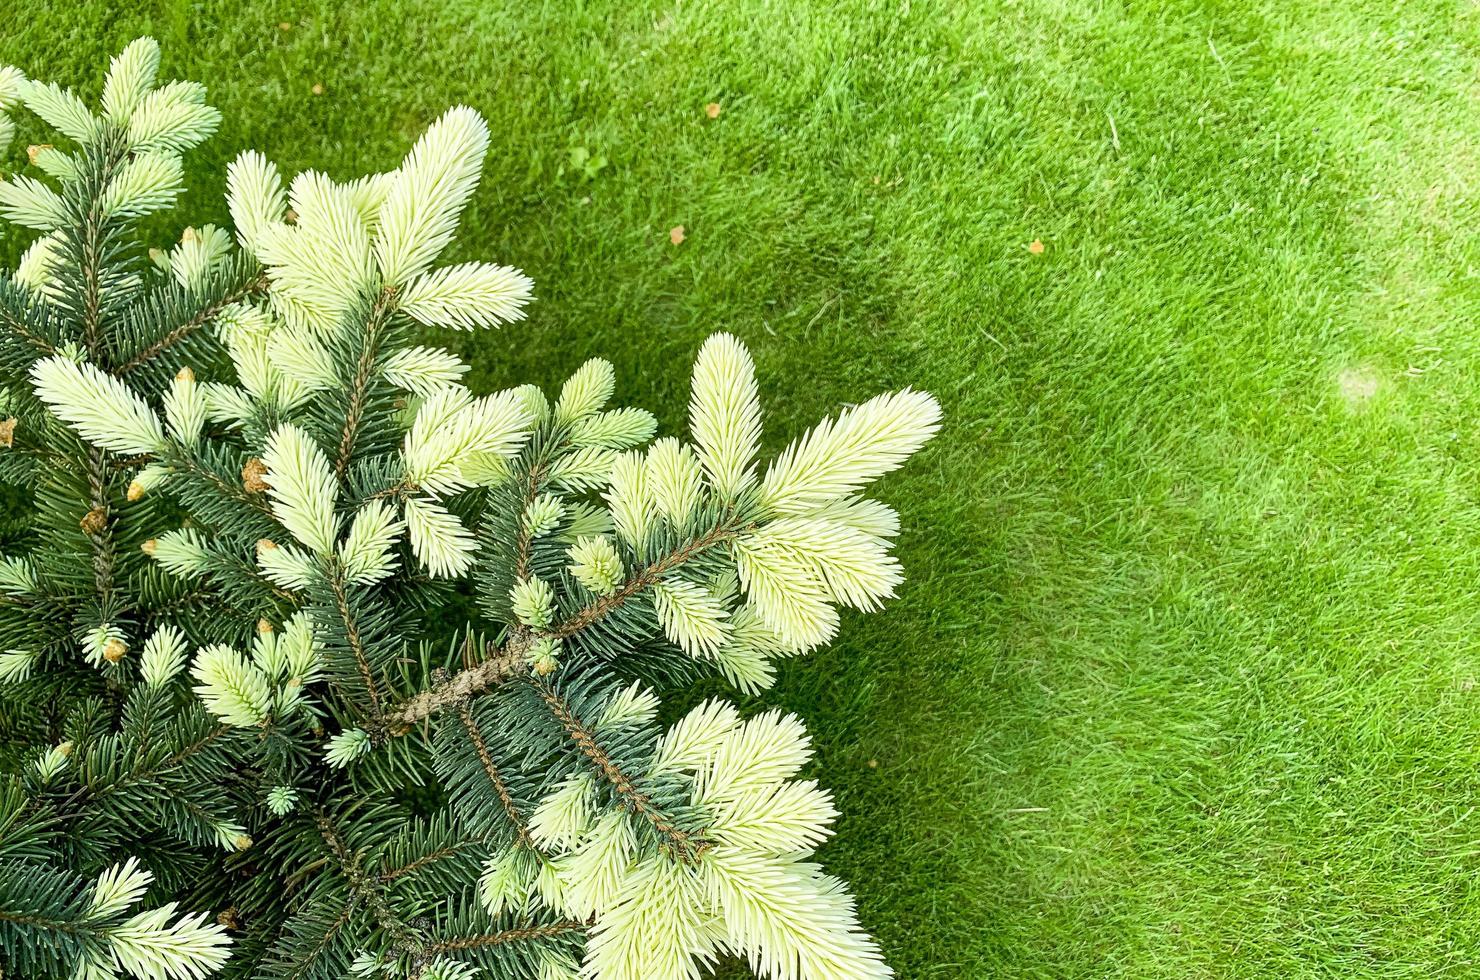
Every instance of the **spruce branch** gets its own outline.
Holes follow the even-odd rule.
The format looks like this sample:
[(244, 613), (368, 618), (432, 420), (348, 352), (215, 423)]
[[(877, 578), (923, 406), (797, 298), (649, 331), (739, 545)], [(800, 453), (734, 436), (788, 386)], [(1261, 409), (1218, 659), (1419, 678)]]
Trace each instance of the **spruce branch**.
[(265, 291), (268, 281), (265, 274), (258, 274), (213, 300), (201, 306), (186, 320), (170, 329), (165, 334), (129, 356), (125, 361), (112, 370), (115, 375), (122, 377), (140, 369), (190, 337), (204, 329), (226, 309)]
[(342, 570), (336, 561), (327, 577), (341, 625), (361, 681), (371, 701), (372, 715), (370, 722), (376, 728), (383, 727), (383, 714), (379, 689), (375, 679), (368, 651), (357, 620), (350, 607), (347, 586)]
[(80, 314), (84, 348), (95, 363), (107, 363), (102, 337), (102, 311), (103, 305), (102, 282), (106, 213), (106, 189), (116, 178), (127, 158), (125, 145), (118, 138), (109, 138), (103, 145), (101, 151), (96, 157), (96, 170), (90, 176), (103, 191), (90, 197), (80, 221), (74, 232), (79, 258), (79, 271), (83, 287)]
[(381, 883), (386, 884), (393, 882), (397, 879), (405, 876), (414, 875), (425, 868), (454, 856), (459, 853), (460, 849), (458, 845), (452, 845), (418, 857), (412, 861), (394, 868), (386, 869), (379, 874), (378, 879)]
[(89, 799), (97, 800), (128, 790), (140, 785), (156, 783), (163, 776), (180, 770), (195, 757), (210, 747), (229, 732), (229, 727), (219, 724), (156, 764), (141, 768), (139, 764), (141, 760), (136, 756), (135, 766), (119, 777), (100, 784), (84, 780), (67, 800), (58, 808), (63, 812), (75, 811), (78, 806)]
[(4, 335), (18, 338), (38, 354), (49, 355), (56, 352), (56, 346), (43, 335), (43, 330), (37, 321), (40, 315), (26, 291), (20, 288), (11, 276), (0, 277), (0, 330)]
[(533, 676), (528, 682), (578, 749), (617, 793), (631, 811), (653, 826), (665, 841), (668, 849), (676, 859), (688, 864), (696, 864), (713, 844), (706, 837), (684, 830), (647, 795), (639, 789), (633, 777), (620, 766), (602, 744), (593, 727), (582, 720), (571, 705), (545, 680)]
[(107, 492), (108, 469), (106, 455), (103, 450), (95, 447), (88, 447), (86, 454), (86, 471), (89, 495), (89, 516), (96, 514), (101, 515), (100, 519), (92, 523), (84, 522), (84, 531), (92, 548), (93, 579), (101, 615), (104, 621), (111, 621), (119, 611), (115, 607), (114, 579), (116, 564), (115, 544), (109, 518), (110, 503)]
[[(520, 520), (514, 549), (515, 553), (513, 576), (516, 582), (529, 576), (530, 549), (533, 542), (533, 529)], [(539, 494), (547, 474), (547, 469), (542, 460), (530, 466), (525, 477), (523, 493), (519, 496), (518, 514), (522, 515)]]
[(518, 842), (522, 845), (535, 847), (529, 835), (528, 822), (518, 805), (513, 799), (507, 783), (492, 760), (484, 734), (465, 702), (457, 705), (458, 715), (468, 739), (475, 749), (483, 772), (494, 789), (505, 814), (515, 829)]
[(550, 630), (548, 635), (557, 639), (566, 639), (602, 620), (617, 609), (661, 580), (664, 575), (677, 569), (712, 548), (733, 540), (751, 526), (723, 522), (691, 539), (680, 547), (645, 566), (626, 580), (613, 592), (594, 601)]
[(359, 434), (366, 406), (367, 391), (380, 353), (380, 347), (395, 307), (397, 293), (395, 287), (389, 286), (380, 291), (368, 313), (363, 331), (363, 346), (348, 386), (348, 410), (344, 419), (333, 469), (340, 482), (344, 483)]
[[(0, 870), (0, 911), (9, 915), (8, 887), (29, 893), (31, 935), (0, 918), (0, 968), (36, 976), (201, 978), (221, 970), (230, 944), (203, 911), (176, 914), (177, 902), (132, 911), (154, 876), (134, 858), (110, 864), (120, 847), (172, 842), (167, 890), (182, 898), (213, 869), (221, 846), (247, 840), (228, 803), (241, 779), (233, 743), (217, 742), (198, 706), (165, 690), (183, 658), (183, 641), (164, 616), (194, 617), (166, 601), (140, 550), (157, 510), (139, 498), (170, 475), (155, 460), (170, 447), (148, 391), (134, 391), (112, 371), (139, 330), (165, 333), (160, 306), (143, 301), (151, 273), (136, 263), (135, 219), (173, 203), (181, 170), (177, 154), (207, 136), (216, 116), (198, 86), (164, 87), (191, 103), (182, 113), (153, 113), (158, 47), (148, 38), (132, 43), (110, 66), (101, 115), (57, 85), (30, 81), (13, 69), (0, 66), (0, 110), (16, 99), (78, 144), (75, 152), (34, 146), (31, 159), (45, 177), (15, 176), (0, 191), (0, 216), (40, 231), (13, 274), (0, 275), (0, 419), (0, 474), (27, 482), (35, 501), (25, 551), (0, 559), (0, 637), (5, 707), (33, 707), (0, 725), (0, 759), (21, 762), (15, 773), (0, 782), (0, 827), (6, 827), (6, 866)], [(202, 594), (197, 612), (219, 630), (231, 605)], [(75, 932), (75, 944), (33, 934), (43, 920)], [(128, 124), (144, 118), (148, 140)]]
[(370, 908), (378, 924), (388, 935), (399, 952), (404, 955), (415, 955), (420, 953), (424, 945), (422, 938), (393, 911), (386, 899), (379, 881), (364, 870), (361, 854), (350, 850), (333, 823), (323, 811), (319, 810), (315, 815), (315, 823), (349, 888), (353, 898)]
[(516, 629), (507, 644), (490, 650), (487, 659), (416, 695), (385, 715), (386, 734), (394, 736), (407, 734), (419, 723), (441, 710), (514, 679), (522, 674), (531, 649), (541, 637), (566, 639), (594, 625), (660, 580), (664, 574), (681, 566), (705, 551), (733, 539), (745, 527), (720, 524), (690, 541), (684, 546), (646, 566), (627, 579), (613, 592), (594, 601), (547, 631), (538, 632)]
[[(219, 498), (229, 501), (240, 510), (265, 518), (273, 518), (272, 510), (265, 497), (259, 492), (248, 491), (241, 481), (229, 480), (214, 470), (202, 464), (199, 456), (174, 445), (166, 446), (161, 456), (162, 461), (181, 474), (200, 482)], [(142, 457), (146, 460), (152, 457)]]

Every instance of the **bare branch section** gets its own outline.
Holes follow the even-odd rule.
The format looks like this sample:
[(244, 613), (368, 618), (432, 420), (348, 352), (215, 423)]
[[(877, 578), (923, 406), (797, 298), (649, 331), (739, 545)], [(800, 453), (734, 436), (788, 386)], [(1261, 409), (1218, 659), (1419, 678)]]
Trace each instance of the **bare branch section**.
[(503, 647), (490, 647), (490, 657), (473, 667), (461, 671), (445, 682), (422, 692), (383, 716), (387, 734), (395, 736), (404, 735), (419, 723), (444, 708), (459, 704), (474, 696), (508, 681), (521, 674), (530, 641), (513, 642)]

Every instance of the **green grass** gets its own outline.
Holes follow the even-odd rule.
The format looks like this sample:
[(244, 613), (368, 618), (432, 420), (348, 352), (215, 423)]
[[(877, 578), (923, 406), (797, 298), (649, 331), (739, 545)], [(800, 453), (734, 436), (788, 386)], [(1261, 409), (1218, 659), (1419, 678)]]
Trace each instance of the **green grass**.
[[(495, 147), (456, 254), (516, 263), (537, 279), (539, 300), (528, 323), (464, 343), (482, 384), (555, 383), (588, 355), (613, 359), (628, 402), (656, 408), (667, 432), (682, 424), (687, 362), (709, 331), (733, 330), (756, 352), (774, 447), (838, 406), (904, 384), (934, 390), (950, 413), (943, 436), (882, 491), (904, 513), (907, 589), (883, 615), (851, 618), (833, 649), (790, 666), (771, 699), (806, 715), (844, 817), (825, 857), (858, 891), (862, 914), (902, 977), (1464, 976), (1480, 969), (1480, 640), (1480, 335), (1480, 110), (1480, 8), (1454, 0), (1328, 4), (1275, 0), (959, 3), (560, 3), (368, 0), (356, 5), (216, 0), (90, 12), (56, 0), (15, 10), (0, 40), (0, 59), (97, 93), (103, 59), (139, 32), (159, 36), (170, 72), (207, 82), (226, 124), (195, 162), (194, 189), (175, 223), (220, 219), (223, 165), (241, 146), (260, 147), (290, 170), (318, 166), (341, 178), (392, 165), (443, 106), (465, 100), (490, 118)], [(573, 154), (607, 159), (593, 177), (573, 166)]]

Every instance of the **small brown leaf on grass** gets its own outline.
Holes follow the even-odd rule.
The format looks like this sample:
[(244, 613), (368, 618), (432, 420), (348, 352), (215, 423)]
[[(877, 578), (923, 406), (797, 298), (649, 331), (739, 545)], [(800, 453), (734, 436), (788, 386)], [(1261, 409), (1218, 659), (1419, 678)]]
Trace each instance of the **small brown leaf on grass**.
[(711, 102), (706, 105), (705, 110), (707, 117), (711, 119), (715, 119), (720, 115), (721, 107), (719, 103), (715, 102)]
[(686, 238), (684, 225), (676, 225), (669, 231), (669, 237), (672, 244), (676, 246), (682, 243)]
[(1031, 254), (1040, 255), (1045, 251), (1045, 246), (1041, 240), (1035, 238), (1028, 246), (1028, 250)]

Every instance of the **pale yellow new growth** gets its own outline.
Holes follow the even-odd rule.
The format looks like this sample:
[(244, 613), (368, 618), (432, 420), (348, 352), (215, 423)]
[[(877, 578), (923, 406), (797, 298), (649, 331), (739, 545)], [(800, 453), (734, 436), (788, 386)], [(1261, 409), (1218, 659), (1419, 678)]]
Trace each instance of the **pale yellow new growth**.
[(379, 210), (379, 224), (372, 245), (383, 283), (400, 286), (429, 267), (451, 239), (462, 211), (475, 189), (488, 143), (487, 126), (479, 114), (465, 105), (449, 109), (418, 141), (395, 174)]
[(720, 333), (710, 337), (701, 349), (694, 368), (690, 406), (690, 428), (698, 450), (698, 458), (708, 476), (711, 487), (720, 497), (731, 498), (753, 481), (752, 465), (758, 450), (761, 433), (761, 416), (753, 363), (743, 344), (730, 334)]
[(37, 395), (59, 419), (69, 424), (86, 441), (113, 452), (136, 455), (153, 453), (164, 446), (164, 435), (159, 420), (146, 404), (123, 383), (90, 364), (78, 364), (60, 354), (34, 363), (30, 371)]
[(938, 403), (929, 393), (907, 390), (881, 395), (841, 413), (835, 420), (825, 420), (790, 445), (768, 469), (762, 485), (762, 501), (777, 514), (800, 514), (859, 489), (885, 473), (897, 468), (937, 432), (941, 415)]
[(320, 554), (330, 554), (333, 550), (339, 524), (334, 509), (337, 492), (337, 483), (326, 456), (307, 435), (293, 425), (285, 423), (277, 428), (269, 439), (263, 459), (268, 471), (264, 478), (269, 487), (268, 494), (273, 503), (273, 514), (298, 541)]

